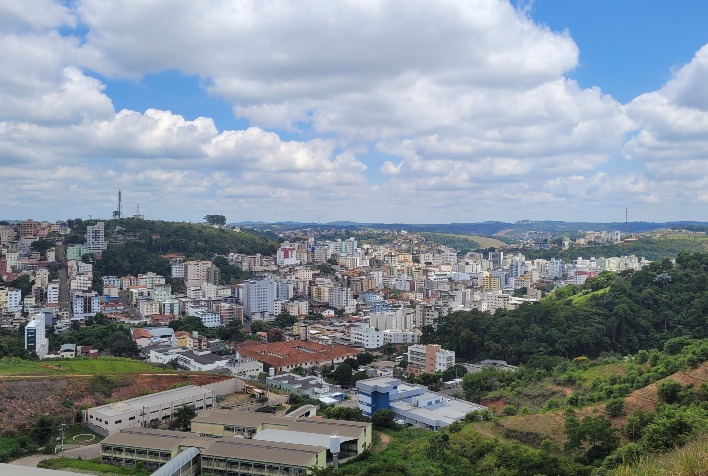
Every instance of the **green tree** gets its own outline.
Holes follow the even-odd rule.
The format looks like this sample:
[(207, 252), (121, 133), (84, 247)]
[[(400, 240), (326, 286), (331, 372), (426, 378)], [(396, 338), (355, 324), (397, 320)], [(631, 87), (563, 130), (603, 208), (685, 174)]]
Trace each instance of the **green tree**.
[(360, 365), (364, 366), (368, 365), (374, 361), (374, 357), (371, 353), (367, 352), (364, 352), (357, 355), (356, 358), (359, 364)]
[(395, 419), (395, 415), (393, 411), (386, 409), (380, 409), (373, 413), (371, 419), (374, 429), (388, 429), (396, 427)]
[(333, 376), (338, 385), (347, 385), (352, 382), (353, 370), (349, 364), (345, 363), (341, 363), (335, 370)]
[(614, 418), (622, 415), (624, 411), (624, 398), (614, 398), (607, 401), (606, 407), (606, 411), (609, 416)]
[(612, 427), (612, 422), (606, 418), (601, 416), (593, 417), (586, 417), (579, 421), (573, 416), (568, 415), (566, 418), (566, 425), (565, 430), (567, 438), (565, 449), (576, 453), (579, 461), (586, 464), (591, 464), (603, 459), (614, 451), (619, 446), (620, 440), (616, 435), (616, 431)]
[(297, 317), (290, 315), (287, 311), (283, 311), (275, 318), (274, 323), (277, 326), (281, 328), (292, 327), (297, 321)]
[(32, 425), (29, 431), (29, 435), (38, 445), (43, 446), (48, 444), (51, 440), (52, 436), (56, 429), (56, 421), (51, 417), (47, 415), (40, 415)]
[(263, 332), (267, 332), (272, 328), (269, 324), (264, 321), (256, 321), (251, 323), (250, 328), (252, 333)]
[(681, 384), (672, 380), (668, 380), (661, 383), (657, 386), (657, 392), (659, 400), (662, 402), (670, 404), (678, 403), (680, 393), (682, 389)]
[(183, 431), (186, 431), (190, 428), (191, 420), (195, 418), (196, 414), (196, 410), (194, 405), (183, 405), (174, 410), (172, 420), (176, 429)]
[(211, 225), (215, 225), (224, 226), (226, 223), (226, 217), (223, 215), (205, 215), (204, 220), (207, 224)]

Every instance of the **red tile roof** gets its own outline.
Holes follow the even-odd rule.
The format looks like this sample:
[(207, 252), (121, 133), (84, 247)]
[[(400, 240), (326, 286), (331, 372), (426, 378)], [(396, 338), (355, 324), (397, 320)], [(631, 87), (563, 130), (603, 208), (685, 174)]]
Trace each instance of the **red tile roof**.
[(309, 365), (309, 363), (323, 364), (339, 359), (356, 356), (359, 352), (350, 347), (342, 345), (329, 346), (313, 342), (306, 342), (298, 340), (261, 344), (256, 342), (252, 343), (243, 343), (238, 352), (245, 357), (251, 358), (275, 367), (280, 367), (292, 365)]

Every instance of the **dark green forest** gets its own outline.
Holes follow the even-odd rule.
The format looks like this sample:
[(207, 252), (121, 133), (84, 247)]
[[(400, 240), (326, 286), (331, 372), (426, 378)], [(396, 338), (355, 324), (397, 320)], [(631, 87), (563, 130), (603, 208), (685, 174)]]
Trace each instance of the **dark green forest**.
[(423, 343), (440, 343), (444, 348), (454, 350), (459, 358), (474, 360), (489, 358), (503, 359), (513, 363), (526, 362), (532, 355), (541, 354), (571, 358), (579, 356), (596, 357), (605, 352), (634, 353), (641, 349), (661, 348), (667, 340), (675, 337), (708, 338), (708, 253), (683, 253), (678, 253), (675, 266), (668, 260), (653, 263), (640, 271), (627, 271), (616, 274), (604, 273), (580, 286), (570, 286), (561, 289), (537, 303), (525, 304), (514, 310), (499, 310), (493, 315), (477, 311), (459, 311), (439, 319), (437, 328), (424, 327)]

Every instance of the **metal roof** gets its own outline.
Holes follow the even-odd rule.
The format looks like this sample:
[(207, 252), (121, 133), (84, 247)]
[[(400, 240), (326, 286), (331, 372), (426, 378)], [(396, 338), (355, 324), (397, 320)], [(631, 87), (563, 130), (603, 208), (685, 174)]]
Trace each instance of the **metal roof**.
[(191, 385), (174, 389), (122, 401), (117, 403), (104, 405), (90, 409), (89, 411), (95, 411), (107, 416), (116, 416), (126, 412), (141, 410), (144, 407), (148, 407), (160, 405), (180, 400), (207, 395), (211, 395), (213, 391), (196, 386)]
[[(273, 429), (266, 429), (253, 436), (253, 440), (301, 444), (313, 446), (320, 446), (328, 449), (330, 445), (330, 434), (309, 433), (305, 432)], [(356, 437), (348, 437), (339, 435), (341, 442), (356, 440)]]
[(200, 449), (193, 447), (189, 447), (184, 450), (154, 472), (153, 472), (151, 476), (170, 476), (178, 472), (178, 470), (188, 462), (200, 454)]
[(250, 461), (255, 461), (267, 463), (284, 464), (295, 466), (308, 467), (313, 464), (313, 460), (324, 448), (319, 446), (263, 441), (257, 441), (250, 439), (232, 438), (234, 439), (220, 439), (201, 452), (203, 456), (215, 456)]

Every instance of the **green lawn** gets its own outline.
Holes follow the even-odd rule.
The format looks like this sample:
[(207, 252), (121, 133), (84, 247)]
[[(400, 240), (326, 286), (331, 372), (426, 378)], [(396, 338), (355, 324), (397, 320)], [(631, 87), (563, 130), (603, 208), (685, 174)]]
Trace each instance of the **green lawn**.
[(150, 373), (177, 373), (172, 370), (154, 366), (148, 363), (129, 359), (112, 357), (101, 357), (99, 358), (81, 358), (51, 361), (27, 361), (14, 358), (10, 359), (6, 358), (0, 359), (0, 375), (38, 375), (57, 376), (74, 374), (87, 375), (104, 375)]

